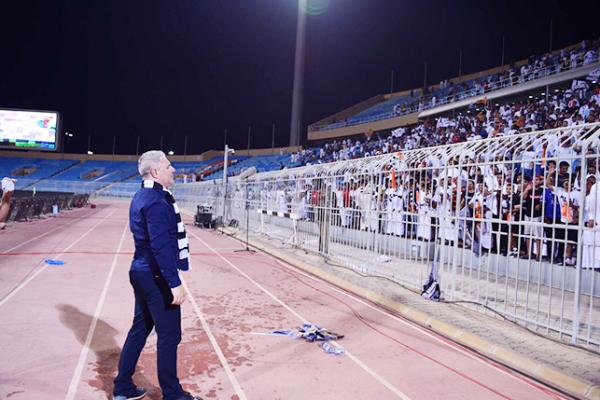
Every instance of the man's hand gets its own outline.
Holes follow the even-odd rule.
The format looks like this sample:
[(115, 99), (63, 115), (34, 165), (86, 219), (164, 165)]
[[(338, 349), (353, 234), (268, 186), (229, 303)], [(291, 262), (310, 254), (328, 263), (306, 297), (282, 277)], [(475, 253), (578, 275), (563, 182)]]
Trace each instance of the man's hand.
[(183, 285), (179, 285), (179, 286), (172, 288), (171, 287), (172, 296), (173, 294), (173, 299), (172, 304), (175, 305), (180, 305), (185, 302), (186, 296), (185, 291)]

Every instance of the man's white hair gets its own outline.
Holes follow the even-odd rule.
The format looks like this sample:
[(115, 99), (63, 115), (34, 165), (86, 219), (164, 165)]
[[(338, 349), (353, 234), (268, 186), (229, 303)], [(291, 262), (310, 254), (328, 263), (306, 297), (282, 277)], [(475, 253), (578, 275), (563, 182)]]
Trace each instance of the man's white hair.
[(158, 150), (152, 150), (146, 152), (141, 155), (138, 161), (138, 170), (139, 174), (143, 177), (148, 177), (150, 174), (152, 168), (158, 168), (159, 165), (162, 159), (166, 157), (165, 152)]

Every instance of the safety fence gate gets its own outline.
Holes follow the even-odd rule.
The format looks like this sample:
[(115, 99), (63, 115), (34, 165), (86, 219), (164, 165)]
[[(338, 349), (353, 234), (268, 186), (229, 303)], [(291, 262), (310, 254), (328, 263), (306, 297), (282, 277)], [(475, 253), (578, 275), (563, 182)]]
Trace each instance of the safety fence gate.
[(438, 266), (443, 299), (477, 303), (535, 331), (600, 351), (600, 243), (599, 168), (600, 124), (588, 124), (409, 151), (353, 160), (255, 174), (244, 179), (230, 177), (225, 186), (221, 181), (194, 183), (177, 188), (175, 195), (188, 209), (195, 210), (197, 206), (210, 207), (224, 222), (256, 235), (266, 235), (302, 249), (313, 252), (369, 275), (383, 276), (411, 289), (420, 290), (434, 263)]

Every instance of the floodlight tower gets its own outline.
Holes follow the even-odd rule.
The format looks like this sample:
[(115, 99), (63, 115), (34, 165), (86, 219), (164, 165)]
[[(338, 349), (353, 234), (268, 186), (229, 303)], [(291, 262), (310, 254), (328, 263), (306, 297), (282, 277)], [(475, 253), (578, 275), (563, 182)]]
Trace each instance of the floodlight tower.
[(305, 36), (306, 10), (307, 0), (298, 0), (297, 32), (296, 35), (295, 60), (293, 90), (292, 107), (289, 146), (296, 146), (300, 144), (300, 134), (302, 126), (303, 85), (304, 77)]

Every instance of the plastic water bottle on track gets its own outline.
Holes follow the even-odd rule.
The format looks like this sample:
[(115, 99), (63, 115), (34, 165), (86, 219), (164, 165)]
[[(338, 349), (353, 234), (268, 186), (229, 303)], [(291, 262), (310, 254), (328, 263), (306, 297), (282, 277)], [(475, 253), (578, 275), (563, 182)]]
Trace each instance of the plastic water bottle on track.
[(340, 346), (337, 346), (332, 344), (328, 342), (324, 342), (320, 344), (320, 346), (326, 353), (336, 355), (340, 355), (344, 353), (344, 349)]

